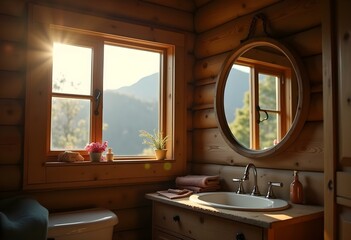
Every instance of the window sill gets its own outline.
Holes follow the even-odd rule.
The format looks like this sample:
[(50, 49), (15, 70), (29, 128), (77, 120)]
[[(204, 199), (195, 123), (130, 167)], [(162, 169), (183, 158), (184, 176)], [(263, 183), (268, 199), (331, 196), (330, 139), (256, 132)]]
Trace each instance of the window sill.
[(80, 165), (78, 166), (87, 165), (107, 165), (124, 164), (129, 163), (127, 164), (131, 164), (150, 163), (155, 164), (160, 163), (158, 164), (169, 163), (173, 163), (176, 161), (173, 159), (158, 160), (156, 159), (116, 159), (118, 160), (108, 161), (102, 161), (98, 162), (86, 161), (66, 162), (51, 161), (44, 164), (46, 167), (65, 166), (75, 166)]

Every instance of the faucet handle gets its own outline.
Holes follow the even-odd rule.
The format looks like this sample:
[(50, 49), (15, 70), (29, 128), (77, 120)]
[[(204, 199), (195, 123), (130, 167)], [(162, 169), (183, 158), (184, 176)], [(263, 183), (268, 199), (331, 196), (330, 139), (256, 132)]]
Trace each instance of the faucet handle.
[(266, 198), (276, 198), (273, 192), (273, 188), (271, 187), (282, 187), (283, 185), (283, 183), (281, 182), (270, 182), (269, 180), (268, 185), (268, 190), (266, 196)]
[(245, 180), (241, 178), (236, 178), (232, 179), (233, 182), (237, 182), (239, 183), (238, 188), (236, 192), (238, 194), (245, 194), (244, 188), (243, 187), (243, 183)]

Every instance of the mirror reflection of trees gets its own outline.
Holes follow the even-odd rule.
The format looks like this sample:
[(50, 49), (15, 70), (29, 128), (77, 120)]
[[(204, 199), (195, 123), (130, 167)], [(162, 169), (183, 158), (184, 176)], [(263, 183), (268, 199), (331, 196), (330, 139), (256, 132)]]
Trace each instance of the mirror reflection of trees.
[[(272, 110), (274, 111), (279, 110), (277, 104), (277, 90), (278, 80), (275, 76), (269, 75), (264, 74), (260, 80), (259, 87), (259, 103), (262, 108), (269, 108), (266, 110)], [(277, 120), (278, 114), (273, 112), (268, 112), (269, 117), (266, 121), (260, 122), (259, 127), (260, 145), (260, 149), (265, 149), (273, 146), (278, 140), (278, 129)], [(262, 119), (266, 116), (261, 116), (259, 119)], [(260, 112), (261, 115), (264, 113)]]
[[(250, 124), (251, 120), (250, 115), (251, 110), (250, 99), (250, 92), (246, 91), (244, 95), (243, 102), (243, 106), (234, 110), (235, 112), (235, 117), (233, 121), (228, 123), (230, 129), (233, 135), (240, 144), (247, 148), (252, 148), (251, 137)], [(259, 123), (259, 149), (263, 149), (271, 147), (276, 143), (277, 139), (277, 114), (271, 112), (268, 119)], [(260, 104), (263, 106), (267, 106), (272, 108), (276, 106), (276, 97), (277, 93), (276, 80), (274, 76), (268, 75), (264, 75), (264, 77), (260, 79), (259, 90), (259, 94)], [(264, 119), (266, 117), (264, 113), (260, 112), (260, 119)]]
[(241, 108), (237, 108), (235, 111), (235, 119), (231, 122), (229, 123), (229, 127), (232, 133), (240, 144), (241, 144), (247, 148), (250, 148), (250, 98), (250, 94), (248, 90), (244, 95), (243, 103), (244, 103), (243, 107)]

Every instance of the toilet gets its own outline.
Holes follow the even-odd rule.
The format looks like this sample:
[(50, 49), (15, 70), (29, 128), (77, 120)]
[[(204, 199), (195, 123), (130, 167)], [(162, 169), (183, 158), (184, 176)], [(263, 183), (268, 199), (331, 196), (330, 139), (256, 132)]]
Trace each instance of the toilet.
[(47, 238), (49, 240), (97, 240), (95, 239), (104, 240), (112, 240), (114, 226), (118, 223), (118, 217), (112, 212), (110, 210), (98, 208), (90, 209), (76, 211), (58, 213), (54, 213), (49, 215), (48, 231)]

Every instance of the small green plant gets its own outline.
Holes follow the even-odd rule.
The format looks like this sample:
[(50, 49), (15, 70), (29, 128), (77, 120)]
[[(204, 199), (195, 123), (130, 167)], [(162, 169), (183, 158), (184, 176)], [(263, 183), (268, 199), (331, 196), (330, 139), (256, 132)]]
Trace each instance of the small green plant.
[(168, 136), (163, 137), (163, 133), (161, 132), (156, 132), (155, 129), (153, 134), (152, 134), (144, 130), (140, 130), (139, 132), (140, 132), (139, 136), (143, 138), (143, 144), (149, 145), (151, 147), (157, 150), (161, 150), (165, 149), (166, 142), (168, 141)]

